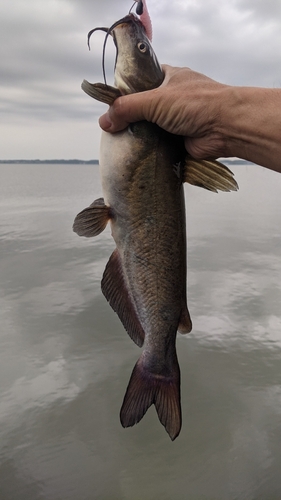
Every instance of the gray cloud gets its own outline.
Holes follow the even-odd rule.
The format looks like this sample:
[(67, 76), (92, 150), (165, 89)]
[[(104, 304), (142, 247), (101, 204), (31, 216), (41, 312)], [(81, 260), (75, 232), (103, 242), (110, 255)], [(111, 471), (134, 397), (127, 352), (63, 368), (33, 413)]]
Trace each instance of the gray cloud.
[[(103, 34), (96, 33), (92, 41), (92, 51), (88, 51), (86, 40), (88, 30), (98, 26), (108, 26), (128, 12), (132, 2), (127, 0), (104, 0), (24, 0), (11, 0), (1, 6), (0, 27), (1, 38), (0, 51), (1, 68), (0, 75), (0, 105), (2, 121), (0, 127), (0, 158), (40, 157), (40, 150), (45, 157), (72, 156), (87, 158), (98, 156), (99, 130), (96, 124), (99, 115), (106, 109), (104, 105), (94, 102), (80, 90), (80, 85), (83, 78), (93, 81), (102, 81), (101, 60)], [(153, 24), (154, 37), (153, 44), (160, 61), (172, 64), (191, 67), (225, 83), (238, 85), (281, 86), (281, 5), (279, 0), (231, 0), (227, 2), (220, 0), (147, 0)], [(107, 53), (109, 61), (108, 67), (112, 67), (114, 58), (113, 46), (109, 45)], [(50, 141), (48, 151), (42, 138), (47, 136)], [(58, 130), (64, 131), (58, 144)], [(70, 147), (67, 131), (73, 139)], [(52, 132), (57, 135), (52, 142)]]

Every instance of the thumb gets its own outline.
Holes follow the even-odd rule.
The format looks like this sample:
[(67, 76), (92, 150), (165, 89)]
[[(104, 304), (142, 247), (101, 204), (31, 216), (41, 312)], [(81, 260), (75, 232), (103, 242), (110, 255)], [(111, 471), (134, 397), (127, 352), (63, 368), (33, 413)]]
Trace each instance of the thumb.
[(100, 127), (104, 130), (113, 133), (121, 130), (127, 127), (131, 123), (147, 119), (149, 119), (145, 111), (146, 95), (150, 93), (150, 91), (122, 96), (116, 99), (105, 114), (100, 117), (99, 122)]

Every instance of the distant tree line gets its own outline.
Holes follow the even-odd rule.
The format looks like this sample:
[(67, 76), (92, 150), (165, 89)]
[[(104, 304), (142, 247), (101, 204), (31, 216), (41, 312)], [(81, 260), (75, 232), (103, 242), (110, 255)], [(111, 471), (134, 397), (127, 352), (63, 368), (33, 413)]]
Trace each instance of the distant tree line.
[(68, 160), (62, 159), (42, 160), (37, 159), (33, 160), (26, 160), (20, 159), (22, 160), (0, 160), (0, 164), (99, 164), (98, 160), (90, 160), (86, 161), (77, 159), (72, 159)]

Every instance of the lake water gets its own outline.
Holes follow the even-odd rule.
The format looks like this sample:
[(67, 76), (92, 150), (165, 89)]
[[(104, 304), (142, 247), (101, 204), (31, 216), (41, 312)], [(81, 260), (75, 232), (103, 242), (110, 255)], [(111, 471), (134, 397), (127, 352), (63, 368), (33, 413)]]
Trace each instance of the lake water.
[(238, 165), (233, 167), (240, 189), (237, 193), (214, 194), (191, 186), (185, 187), (188, 225), (188, 303), (193, 322), (193, 332), (186, 336), (178, 336), (177, 347), (182, 377), (183, 428), (179, 437), (172, 443), (158, 420), (153, 406), (138, 425), (124, 430), (119, 423), (119, 411), (130, 375), (140, 350), (131, 340), (101, 293), (100, 282), (104, 267), (114, 247), (109, 229), (94, 239), (80, 238), (71, 231), (75, 215), (101, 195), (97, 166), (78, 165), (0, 165), (0, 232), (1, 244), (0, 269), (0, 499), (8, 500), (281, 500), (281, 175), (256, 166)]

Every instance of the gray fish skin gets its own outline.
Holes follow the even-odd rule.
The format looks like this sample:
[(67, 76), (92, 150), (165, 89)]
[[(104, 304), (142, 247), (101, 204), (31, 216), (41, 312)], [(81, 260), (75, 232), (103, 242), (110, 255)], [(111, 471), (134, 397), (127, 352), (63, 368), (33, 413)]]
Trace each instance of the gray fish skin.
[[(154, 403), (160, 420), (173, 441), (181, 430), (180, 373), (175, 346), (177, 330), (184, 334), (191, 331), (192, 326), (186, 303), (186, 236), (183, 185), (185, 181), (213, 190), (236, 190), (237, 186), (230, 171), (218, 162), (198, 162), (187, 155), (181, 138), (167, 133), (154, 124), (146, 122), (139, 122), (116, 134), (102, 133), (100, 153), (100, 170), (104, 199), (99, 199), (76, 216), (73, 228), (80, 236), (95, 236), (103, 230), (109, 219), (116, 248), (109, 260), (102, 279), (102, 291), (113, 309), (118, 315), (127, 331), (136, 344), (143, 347), (142, 353), (133, 370), (124, 399), (120, 414), (121, 423), (125, 428), (139, 422), (149, 407)], [(113, 36), (117, 49), (117, 56), (115, 72), (115, 83), (119, 90), (102, 84), (90, 84), (84, 80), (82, 87), (90, 96), (109, 104), (119, 95), (145, 90), (159, 86), (163, 79), (163, 73), (140, 21), (133, 15), (129, 15), (113, 29)]]

